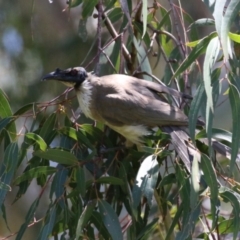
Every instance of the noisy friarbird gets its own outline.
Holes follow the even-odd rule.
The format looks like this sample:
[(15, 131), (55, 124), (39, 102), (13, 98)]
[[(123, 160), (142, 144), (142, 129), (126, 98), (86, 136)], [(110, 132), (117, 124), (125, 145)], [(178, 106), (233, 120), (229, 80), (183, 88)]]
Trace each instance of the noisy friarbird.
[(81, 110), (86, 116), (92, 119), (103, 123), (122, 135), (127, 139), (127, 146), (130, 143), (141, 145), (143, 141), (143, 137), (151, 133), (150, 129), (157, 126), (160, 127), (171, 135), (173, 145), (184, 162), (189, 166), (192, 155), (189, 150), (189, 136), (178, 126), (188, 126), (188, 117), (177, 106), (171, 106), (163, 95), (166, 94), (174, 97), (191, 99), (191, 97), (175, 90), (153, 82), (135, 78), (131, 76), (119, 74), (115, 74), (99, 77), (91, 73), (86, 72), (85, 68), (79, 67), (75, 67), (64, 70), (57, 69), (53, 72), (46, 75), (42, 80), (56, 80), (61, 82), (70, 87), (74, 87)]

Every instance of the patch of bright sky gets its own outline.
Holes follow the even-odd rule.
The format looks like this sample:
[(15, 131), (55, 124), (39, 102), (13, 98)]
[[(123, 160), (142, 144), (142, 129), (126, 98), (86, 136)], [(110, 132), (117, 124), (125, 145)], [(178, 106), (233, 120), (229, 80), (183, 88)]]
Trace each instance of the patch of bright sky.
[(2, 44), (4, 48), (7, 53), (13, 56), (18, 56), (23, 50), (23, 41), (22, 37), (16, 29), (12, 27), (11, 27), (4, 29), (2, 40)]

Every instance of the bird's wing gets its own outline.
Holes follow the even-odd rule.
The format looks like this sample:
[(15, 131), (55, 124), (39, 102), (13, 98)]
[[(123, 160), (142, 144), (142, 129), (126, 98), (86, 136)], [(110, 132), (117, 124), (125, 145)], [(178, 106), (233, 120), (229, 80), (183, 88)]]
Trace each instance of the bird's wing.
[(132, 79), (136, 79), (135, 81), (133, 80), (133, 84), (137, 89), (139, 86), (140, 85), (156, 93), (156, 92), (161, 93), (165, 93), (171, 96), (177, 97), (179, 98), (190, 99), (191, 101), (192, 97), (192, 96), (189, 95), (178, 91), (172, 88), (167, 87), (157, 83), (149, 81), (134, 78)]
[[(125, 125), (144, 125), (152, 127), (154, 126), (173, 125), (187, 125), (188, 120), (185, 114), (179, 109), (177, 107), (171, 106), (167, 103), (163, 102), (159, 96), (148, 88), (143, 85), (139, 84), (138, 88), (133, 87), (132, 77), (119, 80), (119, 75), (115, 75), (106, 77), (101, 77), (101, 80), (96, 88), (93, 88), (95, 97), (92, 101), (96, 112), (97, 112), (96, 120), (103, 121), (112, 125), (116, 125), (120, 126)], [(137, 81), (141, 81), (138, 78)]]

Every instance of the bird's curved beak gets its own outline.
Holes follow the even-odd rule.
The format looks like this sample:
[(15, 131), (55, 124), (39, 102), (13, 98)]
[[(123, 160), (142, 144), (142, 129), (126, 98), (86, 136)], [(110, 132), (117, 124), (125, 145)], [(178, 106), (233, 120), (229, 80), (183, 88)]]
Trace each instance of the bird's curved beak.
[(77, 72), (72, 69), (70, 69), (62, 70), (58, 68), (54, 71), (49, 73), (42, 78), (43, 81), (48, 80), (57, 80), (63, 82), (65, 82), (76, 83), (78, 80), (76, 76), (77, 76)]

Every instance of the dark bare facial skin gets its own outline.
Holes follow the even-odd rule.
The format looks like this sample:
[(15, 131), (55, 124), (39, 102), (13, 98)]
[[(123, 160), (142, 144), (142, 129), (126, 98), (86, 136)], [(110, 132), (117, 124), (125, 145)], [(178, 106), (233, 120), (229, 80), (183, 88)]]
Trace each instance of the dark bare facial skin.
[(45, 80), (55, 80), (60, 81), (64, 84), (69, 87), (75, 87), (77, 90), (81, 84), (87, 77), (88, 76), (86, 71), (84, 68), (80, 67), (76, 67), (74, 68), (69, 68), (65, 70), (62, 70), (58, 68), (55, 71), (48, 74), (42, 79)]

